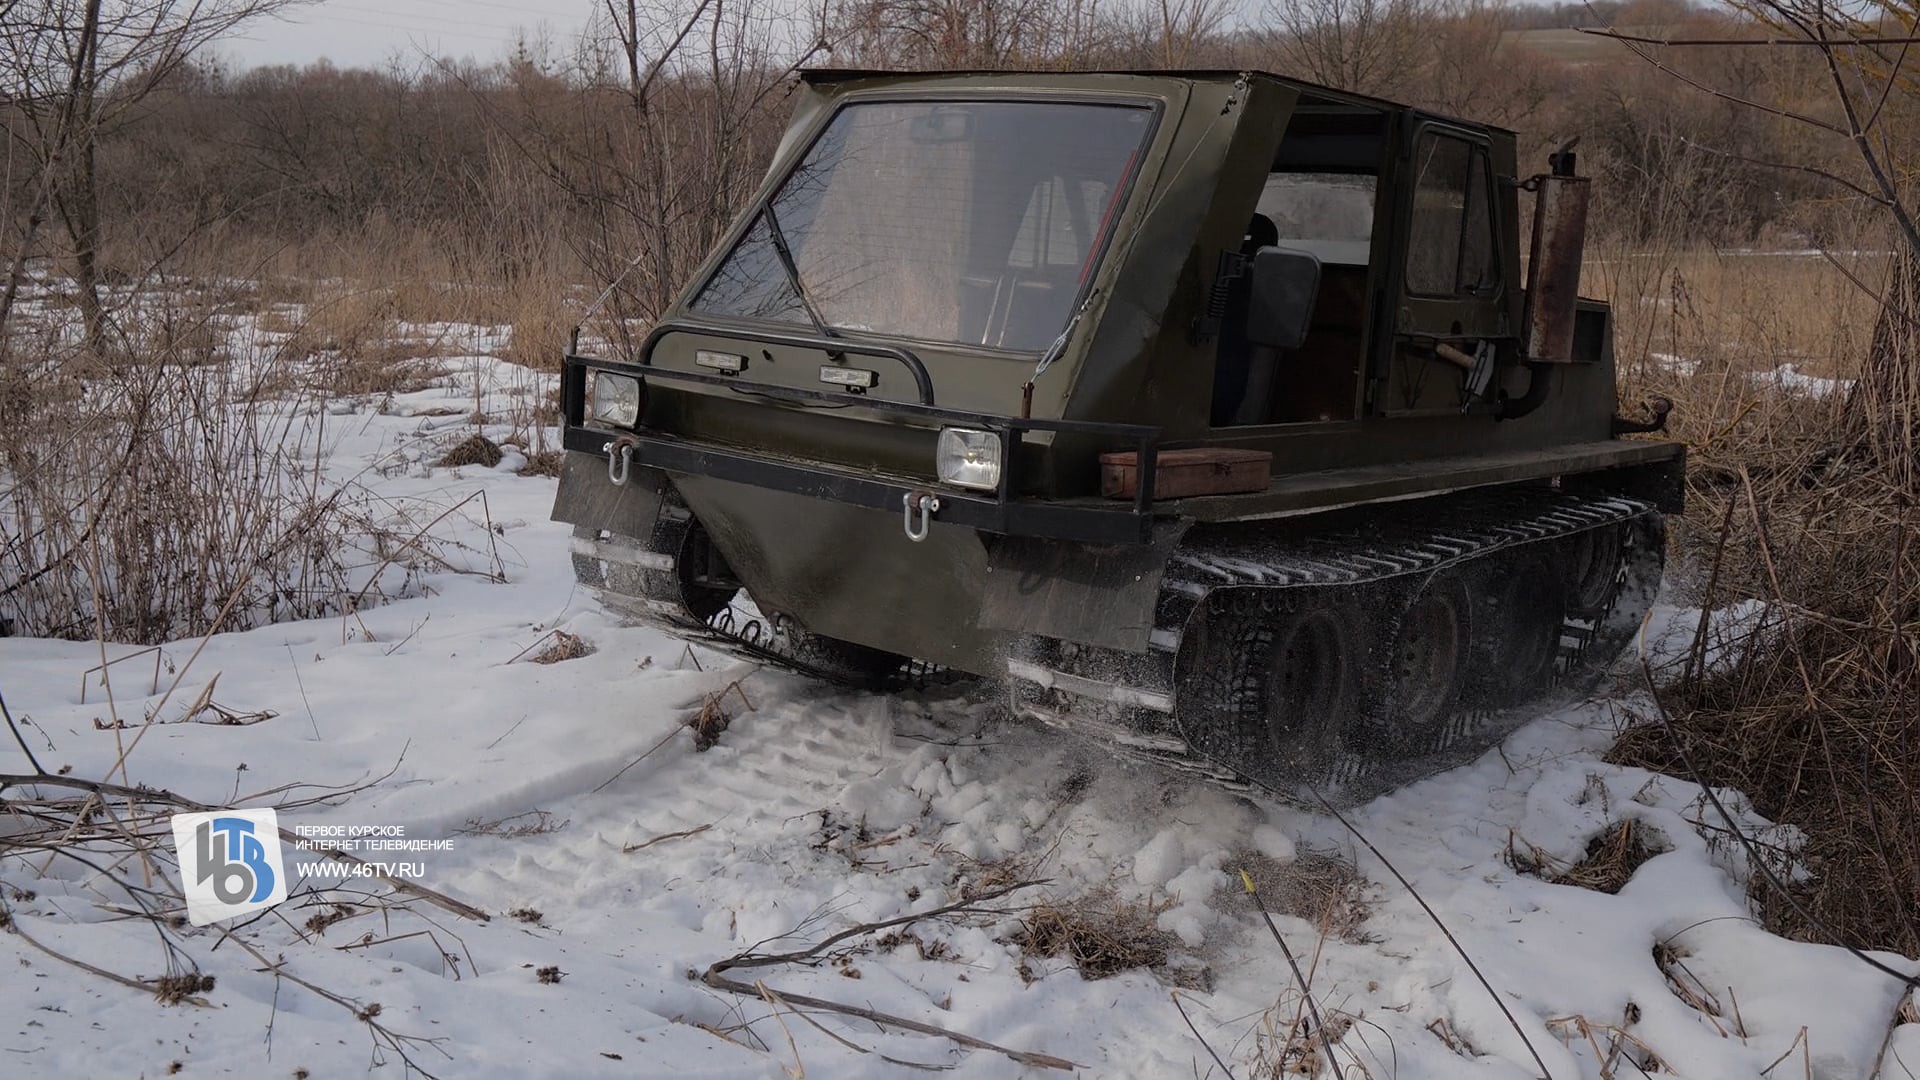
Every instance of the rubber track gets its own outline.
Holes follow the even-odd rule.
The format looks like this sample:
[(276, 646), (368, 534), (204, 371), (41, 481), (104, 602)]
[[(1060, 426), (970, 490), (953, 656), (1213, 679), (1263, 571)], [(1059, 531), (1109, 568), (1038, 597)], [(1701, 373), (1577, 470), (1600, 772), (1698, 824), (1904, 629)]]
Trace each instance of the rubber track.
[[(1035, 659), (1060, 672), (1162, 694), (1174, 694), (1175, 657), (1194, 614), (1216, 590), (1237, 590), (1255, 604), (1280, 591), (1303, 588), (1356, 588), (1422, 576), (1531, 545), (1565, 539), (1589, 530), (1639, 519), (1660, 520), (1653, 505), (1621, 496), (1572, 494), (1543, 489), (1496, 489), (1383, 506), (1325, 531), (1299, 531), (1300, 521), (1286, 526), (1297, 534), (1288, 540), (1257, 536), (1203, 538), (1178, 548), (1166, 570), (1147, 656), (1043, 641)], [(1012, 693), (1017, 713), (1095, 739), (1121, 756), (1167, 766), (1240, 791), (1273, 785), (1250, 781), (1234, 762), (1204, 753), (1187, 738), (1176, 718), (1148, 710), (1124, 707), (1015, 679)], [(1629, 551), (1603, 608), (1569, 613), (1561, 628), (1558, 670), (1562, 684), (1597, 674), (1596, 646), (1609, 661), (1633, 635), (1657, 588), (1660, 551)], [(1383, 762), (1345, 753), (1328, 774), (1301, 779), (1325, 795), (1348, 801), (1451, 764), (1464, 754), (1483, 750), (1527, 717), (1523, 704), (1499, 710), (1462, 709), (1440, 747), (1420, 762)]]

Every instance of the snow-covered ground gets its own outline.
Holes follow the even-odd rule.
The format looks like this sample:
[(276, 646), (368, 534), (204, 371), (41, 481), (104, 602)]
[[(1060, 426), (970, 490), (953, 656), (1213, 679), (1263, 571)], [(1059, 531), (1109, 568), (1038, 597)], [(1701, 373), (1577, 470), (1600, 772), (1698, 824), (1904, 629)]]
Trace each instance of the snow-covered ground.
[[(1747, 373), (1744, 377), (1747, 384), (1760, 391), (1823, 399), (1850, 391), (1854, 383), (1852, 379), (1826, 377), (1810, 374), (1793, 362), (1780, 362), (1769, 370)], [(1684, 378), (1696, 376), (1702, 367), (1699, 361), (1679, 355), (1655, 351), (1648, 354), (1649, 365), (1654, 369)]]
[[(114, 711), (82, 674), (102, 660), (95, 643), (0, 639), (0, 690), (46, 767), (100, 779), (129, 742), (129, 778), (208, 803), (264, 807), (317, 794), (291, 785), (372, 785), (329, 803), (284, 810), (281, 826), (402, 827), (407, 840), (447, 841), (439, 850), (365, 857), (421, 862), (421, 884), (490, 914), (482, 923), (420, 901), (362, 908), (316, 933), (309, 924), (347, 893), (391, 894), (375, 880), (296, 879), (291, 900), (236, 933), (299, 985), (206, 928), (169, 930), (215, 983), (202, 1004), (166, 1005), (0, 933), (0, 1076), (401, 1075), (408, 1063), (374, 1041), (369, 1016), (400, 1037), (413, 1063), (440, 1076), (899, 1077), (926, 1065), (962, 1078), (1055, 1074), (994, 1053), (783, 1002), (796, 993), (903, 1016), (1014, 1049), (1067, 1058), (1091, 1078), (1220, 1075), (1209, 1047), (1241, 1077), (1277, 1061), (1302, 1002), (1278, 945), (1239, 891), (1239, 869), (1253, 871), (1330, 1027), (1343, 1077), (1513, 1077), (1598, 1078), (1664, 1071), (1690, 1077), (1866, 1077), (1886, 1038), (1902, 988), (1840, 950), (1771, 937), (1750, 916), (1746, 868), (1691, 784), (1600, 760), (1624, 702), (1578, 701), (1544, 714), (1478, 760), (1370, 802), (1348, 815), (1457, 939), (1457, 948), (1380, 860), (1330, 817), (1225, 793), (1002, 718), (988, 689), (883, 696), (846, 692), (739, 663), (655, 629), (621, 626), (572, 584), (566, 526), (547, 521), (554, 481), (497, 469), (432, 467), (474, 406), (499, 416), (542, 378), (479, 356), (446, 359), (446, 385), (379, 401), (337, 402), (327, 428), (332, 476), (357, 478), (395, 506), (451, 507), (485, 490), (488, 513), (462, 509), (436, 527), (447, 544), (507, 577), (439, 572), (420, 594), (344, 618), (275, 625), (209, 639), (149, 729), (141, 722), (200, 643), (170, 644), (155, 691), (151, 656), (113, 666)], [(135, 979), (167, 970), (160, 937), (94, 869), (43, 854), (0, 860), (7, 909), (18, 928), (57, 953)], [(1168, 964), (1089, 982), (1068, 958), (1031, 955), (1014, 942), (1029, 904), (1148, 905), (1174, 945)], [(934, 909), (1027, 877), (1046, 880), (975, 911), (845, 940), (820, 963), (735, 971), (770, 991), (748, 999), (707, 988), (696, 975), (734, 953), (794, 951), (848, 927)], [(1660, 849), (1613, 895), (1516, 870), (1544, 857), (1566, 866), (1622, 819)], [(702, 753), (680, 725), (733, 682), (730, 726)], [(210, 699), (233, 711), (276, 714), (250, 726), (176, 722), (217, 675)], [(579, 636), (593, 652), (547, 665), (514, 658), (553, 629)], [(1884, 1075), (1920, 1067), (1920, 1026), (1904, 1025), (1890, 1043)], [(26, 771), (11, 741), (0, 745), (0, 772)]]

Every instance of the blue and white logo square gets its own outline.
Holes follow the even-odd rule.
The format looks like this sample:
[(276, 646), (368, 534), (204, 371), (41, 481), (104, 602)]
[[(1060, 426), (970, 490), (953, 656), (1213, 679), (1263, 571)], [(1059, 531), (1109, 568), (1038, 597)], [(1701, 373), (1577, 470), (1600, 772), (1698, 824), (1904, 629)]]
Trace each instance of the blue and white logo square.
[(197, 927), (267, 909), (288, 898), (276, 812), (270, 808), (175, 814), (171, 821), (189, 919)]

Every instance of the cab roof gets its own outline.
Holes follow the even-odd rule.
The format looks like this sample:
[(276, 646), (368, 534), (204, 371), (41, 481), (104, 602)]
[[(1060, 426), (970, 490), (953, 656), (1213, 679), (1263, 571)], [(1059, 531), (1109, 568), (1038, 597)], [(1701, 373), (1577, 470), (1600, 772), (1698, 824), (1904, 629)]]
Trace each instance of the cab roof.
[(908, 82), (924, 79), (1003, 76), (1014, 78), (1044, 76), (1052, 80), (1077, 76), (1102, 77), (1124, 76), (1141, 78), (1210, 82), (1230, 82), (1245, 77), (1266, 79), (1289, 87), (1300, 93), (1299, 107), (1319, 111), (1358, 109), (1380, 112), (1417, 112), (1469, 128), (1513, 134), (1510, 129), (1478, 121), (1432, 113), (1400, 102), (1335, 89), (1292, 77), (1254, 69), (1101, 69), (1064, 72), (1011, 69), (969, 69), (901, 70), (821, 67), (801, 69), (798, 74), (807, 85), (824, 86), (856, 80), (885, 79)]

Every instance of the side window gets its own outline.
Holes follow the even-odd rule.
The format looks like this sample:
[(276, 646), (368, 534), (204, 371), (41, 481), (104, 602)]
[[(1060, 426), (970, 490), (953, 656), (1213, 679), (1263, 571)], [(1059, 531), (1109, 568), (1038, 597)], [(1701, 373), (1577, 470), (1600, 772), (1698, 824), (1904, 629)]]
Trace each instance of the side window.
[(1415, 185), (1406, 279), (1409, 293), (1431, 296), (1480, 295), (1497, 287), (1499, 275), (1491, 213), (1490, 169), (1484, 147), (1463, 139), (1431, 131), (1422, 134), (1416, 146), (1414, 165)]

